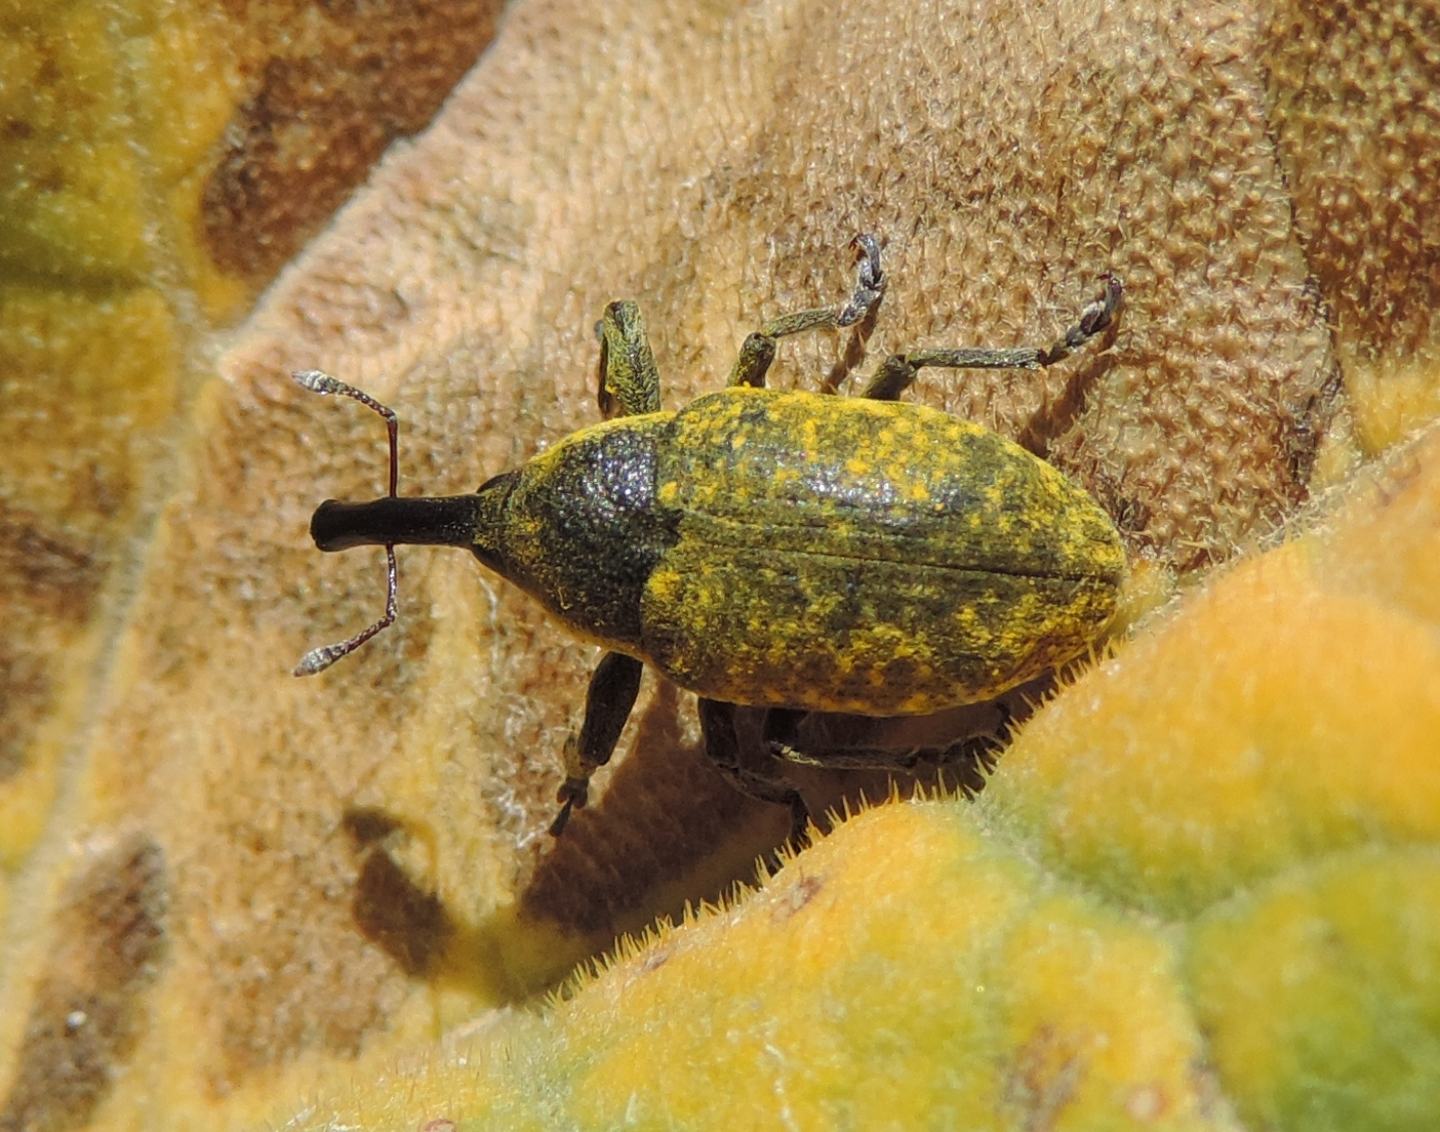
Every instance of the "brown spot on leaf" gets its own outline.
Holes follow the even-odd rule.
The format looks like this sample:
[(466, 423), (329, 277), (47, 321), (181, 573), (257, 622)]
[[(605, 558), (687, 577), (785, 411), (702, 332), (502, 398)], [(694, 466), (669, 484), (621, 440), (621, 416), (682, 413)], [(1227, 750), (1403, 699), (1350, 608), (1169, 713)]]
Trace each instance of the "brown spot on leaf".
[(136, 835), (116, 846), (71, 883), (61, 900), (53, 925), (53, 941), (31, 1007), (15, 1076), (0, 1116), (2, 1132), (59, 1132), (85, 1125), (137, 1043), (146, 1020), (142, 996), (154, 980), (164, 952), (167, 897), (163, 851), (154, 842)]
[(39, 514), (0, 500), (0, 606), (5, 609), (5, 633), (0, 643), (0, 705), (6, 724), (0, 728), (0, 783), (21, 773), (29, 758), (33, 735), (52, 710), (57, 687), (53, 659), (72, 638), (68, 635), (88, 623), (108, 565), (93, 549), (94, 540), (82, 537)]
[(274, 0), (232, 5), (232, 13), (265, 41), (257, 45), (250, 97), (239, 108), (224, 151), (204, 190), (202, 225), (212, 254), (222, 267), (261, 279), (273, 273), (349, 193), (394, 138), (420, 130), (493, 36), (499, 0), (428, 0), (422, 3), (371, 5), (332, 4), (321, 6)]
[(1011, 1124), (1028, 1132), (1048, 1132), (1059, 1124), (1078, 1091), (1085, 1075), (1085, 1067), (1078, 1052), (1059, 1034), (1047, 1027), (1041, 1027), (1032, 1037), (1017, 1049), (1006, 1073), (1003, 1088), (1003, 1100), (1012, 1117)]
[(105, 573), (105, 564), (98, 560), (91, 546), (39, 515), (0, 500), (0, 577), (6, 590), (13, 589), (24, 595), (26, 602), (52, 616), (75, 622), (83, 622), (89, 617), (95, 595)]
[(1434, 46), (1440, 33), (1440, 19), (1433, 5), (1400, 3), (1340, 8), (1321, 4), (1276, 6), (1262, 34), (1260, 58), (1272, 103), (1272, 125), (1309, 265), (1333, 314), (1334, 331), (1343, 357), (1407, 356), (1436, 350), (1433, 315), (1440, 302), (1440, 146), (1432, 98), (1440, 73)]
[(0, 704), (4, 705), (6, 725), (0, 732), (0, 784), (21, 773), (27, 763), (30, 738), (48, 710), (53, 691), (46, 665), (35, 656), (20, 651), (12, 652), (7, 645), (0, 645)]
[(824, 882), (818, 877), (811, 874), (804, 874), (790, 889), (785, 898), (776, 907), (773, 918), (778, 922), (788, 921), (813, 900), (824, 887)]
[(366, 806), (353, 806), (346, 809), (342, 817), (342, 826), (359, 847), (367, 847), (381, 841), (390, 835), (402, 829), (402, 823), (395, 817), (380, 807)]

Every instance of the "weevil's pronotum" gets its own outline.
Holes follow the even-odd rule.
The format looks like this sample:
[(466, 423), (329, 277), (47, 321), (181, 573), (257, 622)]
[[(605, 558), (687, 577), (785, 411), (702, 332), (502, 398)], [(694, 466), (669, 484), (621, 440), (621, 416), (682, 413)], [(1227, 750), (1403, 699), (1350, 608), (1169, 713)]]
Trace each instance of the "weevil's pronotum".
[[(1038, 369), (1057, 362), (1112, 324), (1123, 290), (1114, 275), (1065, 334), (1050, 347), (925, 349), (887, 357), (858, 398), (764, 388), (778, 338), (801, 331), (855, 325), (875, 306), (885, 289), (878, 241), (860, 235), (858, 281), (846, 304), (777, 317), (746, 339), (726, 385), (678, 410), (662, 411), (658, 375), (638, 308), (629, 301), (610, 303), (599, 326), (598, 400), (606, 421), (580, 429), (518, 468), (488, 479), (474, 494), (429, 498), (397, 497), (395, 415), (360, 391), (315, 370), (294, 375), (308, 390), (349, 395), (386, 416), (390, 440), (389, 494), (368, 503), (325, 501), (314, 511), (310, 534), (323, 551), (382, 544), (389, 563), (386, 616), (348, 641), (312, 650), (296, 667), (297, 676), (321, 671), (395, 620), (395, 544), (460, 546), (535, 598), (573, 633), (605, 649), (590, 681), (581, 727), (567, 744), (555, 834), (586, 801), (590, 777), (611, 755), (636, 698), (645, 662), (697, 695), (706, 754), (743, 793), (789, 807), (797, 834), (809, 817), (803, 798), (783, 777), (784, 760), (826, 762), (793, 750), (794, 727), (805, 711), (890, 716), (923, 714), (992, 698), (1078, 656), (1095, 642), (1115, 610), (1126, 561), (1116, 526), (1091, 497), (1043, 460), (991, 431), (930, 408), (897, 401), (922, 367)], [(744, 750), (735, 723), (736, 705), (768, 708), (759, 750)], [(845, 766), (865, 760), (847, 751)]]

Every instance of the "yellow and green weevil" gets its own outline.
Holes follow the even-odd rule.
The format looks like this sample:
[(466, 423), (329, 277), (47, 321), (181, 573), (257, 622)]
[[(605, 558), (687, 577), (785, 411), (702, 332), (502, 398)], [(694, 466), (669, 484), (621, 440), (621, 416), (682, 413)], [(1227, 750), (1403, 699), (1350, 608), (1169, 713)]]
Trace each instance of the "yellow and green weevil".
[[(590, 680), (581, 727), (567, 744), (554, 835), (586, 801), (591, 775), (608, 761), (634, 704), (645, 662), (697, 696), (706, 755), (743, 793), (790, 808), (794, 836), (803, 836), (810, 813), (782, 772), (786, 760), (827, 763), (825, 755), (794, 750), (795, 727), (807, 711), (882, 717), (924, 714), (993, 698), (1078, 656), (1093, 645), (1115, 612), (1126, 563), (1118, 529), (1092, 498), (1041, 458), (986, 429), (931, 408), (897, 401), (922, 367), (1038, 369), (1057, 362), (1111, 325), (1124, 289), (1113, 274), (1070, 329), (1050, 347), (929, 349), (888, 356), (858, 397), (764, 388), (778, 338), (802, 331), (856, 325), (876, 306), (885, 288), (877, 239), (861, 235), (857, 284), (845, 304), (780, 316), (746, 338), (726, 386), (674, 411), (662, 411), (658, 375), (638, 306), (628, 300), (609, 304), (599, 325), (598, 401), (605, 421), (579, 429), (518, 468), (491, 478), (470, 495), (397, 497), (396, 416), (366, 394), (318, 370), (293, 375), (309, 391), (353, 397), (383, 415), (389, 431), (389, 492), (370, 502), (325, 501), (314, 511), (309, 531), (321, 551), (380, 544), (388, 554), (386, 615), (350, 640), (311, 650), (294, 670), (298, 676), (319, 672), (393, 622), (396, 614), (395, 544), (459, 546), (534, 597), (574, 634), (605, 649)], [(767, 708), (758, 751), (738, 738), (736, 706)], [(836, 763), (853, 767), (868, 760), (852, 750)]]

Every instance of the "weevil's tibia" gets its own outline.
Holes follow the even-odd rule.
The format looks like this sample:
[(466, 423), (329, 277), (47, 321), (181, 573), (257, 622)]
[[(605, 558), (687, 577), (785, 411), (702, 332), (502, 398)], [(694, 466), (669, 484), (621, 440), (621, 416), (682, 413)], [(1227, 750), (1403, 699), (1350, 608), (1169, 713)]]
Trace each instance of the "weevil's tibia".
[(600, 660), (590, 680), (581, 730), (567, 740), (564, 750), (566, 777), (556, 796), (562, 807), (548, 830), (552, 836), (560, 836), (567, 824), (573, 810), (583, 808), (587, 802), (589, 782), (593, 773), (610, 759), (637, 697), (642, 669), (641, 662), (623, 654), (608, 651)]
[[(397, 613), (398, 573), (393, 543), (386, 543), (387, 567), (387, 592), (385, 612), (381, 618), (360, 632), (344, 641), (315, 648), (305, 654), (293, 670), (294, 676), (307, 676), (321, 672), (346, 655), (352, 652), (395, 621)], [(388, 498), (395, 499), (398, 480), (398, 420), (394, 412), (362, 391), (322, 371), (308, 370), (293, 372), (292, 377), (301, 387), (322, 395), (343, 395), (358, 401), (382, 416), (386, 423), (389, 449)]]
[(885, 279), (881, 265), (880, 244), (872, 234), (859, 234), (851, 243), (859, 252), (855, 289), (850, 298), (841, 306), (805, 310), (777, 317), (746, 338), (727, 382), (729, 386), (745, 385), (762, 387), (776, 352), (778, 338), (817, 328), (844, 328), (860, 322), (880, 300), (885, 288)]
[(886, 359), (860, 395), (871, 399), (894, 400), (915, 380), (919, 369), (925, 366), (968, 369), (1020, 368), (1033, 369), (1048, 367), (1063, 359), (1110, 326), (1123, 296), (1123, 284), (1119, 277), (1105, 272), (1103, 293), (1082, 310), (1079, 320), (1049, 347), (927, 349), (892, 355)]

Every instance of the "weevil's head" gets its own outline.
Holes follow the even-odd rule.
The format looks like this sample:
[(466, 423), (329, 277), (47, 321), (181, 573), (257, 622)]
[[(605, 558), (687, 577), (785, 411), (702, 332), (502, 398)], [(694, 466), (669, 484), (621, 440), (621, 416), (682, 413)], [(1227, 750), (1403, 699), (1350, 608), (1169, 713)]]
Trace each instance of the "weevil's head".
[(441, 545), (467, 548), (489, 567), (504, 572), (501, 554), (504, 507), (515, 480), (515, 472), (495, 476), (471, 495), (403, 498), (397, 495), (398, 423), (394, 413), (369, 395), (323, 372), (310, 370), (293, 374), (294, 380), (305, 389), (324, 395), (337, 394), (355, 399), (378, 413), (386, 421), (389, 445), (388, 495), (365, 503), (327, 500), (315, 508), (309, 529), (316, 546), (323, 551), (338, 551), (364, 546), (383, 546), (386, 551), (388, 574), (386, 610), (382, 618), (346, 641), (311, 649), (294, 669), (295, 676), (319, 673), (394, 622), (397, 608), (397, 572), (394, 547), (401, 544)]
[(364, 642), (396, 619), (396, 573), (394, 548), (401, 544), (451, 546), (469, 550), (483, 565), (521, 587), (578, 635), (618, 649), (640, 644), (640, 611), (644, 587), (659, 558), (677, 541), (677, 518), (656, 496), (658, 460), (671, 414), (641, 414), (592, 425), (566, 437), (516, 470), (493, 477), (470, 495), (404, 498), (396, 493), (397, 431), (394, 414), (366, 395), (325, 374), (296, 375), (303, 386), (321, 393), (339, 393), (361, 401), (385, 417), (390, 433), (389, 493), (365, 502), (326, 500), (313, 513), (309, 530), (318, 549), (331, 552), (366, 546), (384, 546), (390, 571), (385, 617), (354, 638), (307, 653), (296, 673), (317, 673)]

